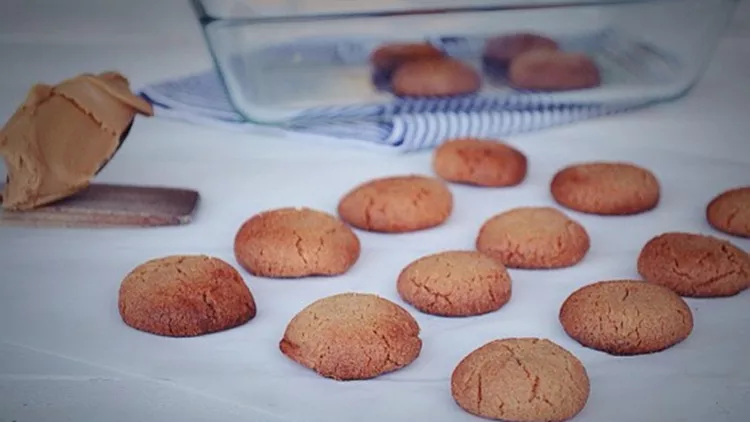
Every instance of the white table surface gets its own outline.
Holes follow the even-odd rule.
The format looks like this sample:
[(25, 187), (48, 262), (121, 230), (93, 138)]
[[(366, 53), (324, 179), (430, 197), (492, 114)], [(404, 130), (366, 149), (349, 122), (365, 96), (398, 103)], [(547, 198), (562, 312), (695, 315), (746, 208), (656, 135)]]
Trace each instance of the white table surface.
[[(265, 389), (253, 377), (253, 369), (230, 367), (223, 358), (244, 335), (258, 335), (257, 341), (246, 342), (248, 365), (264, 366), (252, 358), (259, 347), (275, 348), (282, 324), (266, 329), (275, 310), (286, 319), (313, 298), (348, 289), (334, 282), (304, 281), (281, 284), (246, 277), (262, 309), (250, 329), (192, 342), (199, 349), (220, 338), (229, 346), (215, 348), (215, 364), (196, 371), (188, 343), (160, 343), (122, 325), (116, 317), (115, 294), (120, 278), (136, 264), (156, 256), (180, 253), (209, 253), (232, 261), (231, 239), (242, 220), (265, 207), (306, 204), (332, 211), (341, 192), (364, 178), (399, 172), (429, 172), (429, 154), (399, 157), (346, 148), (335, 149), (295, 140), (224, 132), (167, 120), (141, 118), (117, 157), (99, 177), (106, 182), (184, 186), (199, 189), (203, 199), (195, 223), (182, 228), (95, 231), (0, 229), (0, 422), (52, 421), (281, 420), (251, 406), (250, 396), (263, 396)], [(530, 156), (532, 167), (528, 189), (544, 198), (547, 180), (560, 164), (555, 157), (577, 150), (581, 160), (615, 156), (647, 163), (678, 161), (671, 174), (663, 166), (660, 175), (671, 183), (678, 173), (684, 182), (665, 203), (677, 211), (659, 214), (665, 230), (679, 228), (677, 221), (691, 213), (679, 200), (704, 201), (713, 191), (702, 189), (701, 181), (710, 179), (713, 187), (750, 182), (750, 6), (744, 2), (717, 50), (707, 74), (689, 96), (680, 101), (628, 114), (511, 138)], [(185, 1), (5, 0), (0, 3), (0, 121), (8, 118), (35, 81), (55, 82), (78, 73), (116, 69), (127, 75), (135, 86), (205, 68), (211, 64), (198, 28)], [(645, 408), (654, 421), (747, 421), (750, 414), (750, 292), (723, 302), (690, 301), (698, 316), (692, 345), (639, 361), (658, 372), (669, 359), (717, 363), (713, 370), (687, 365), (682, 378), (665, 370), (665, 376), (675, 376), (675, 384), (702, 383), (703, 389), (680, 385), (683, 396), (670, 395), (669, 379), (649, 393), (649, 385), (626, 388), (615, 398), (621, 379), (593, 376), (592, 401), (607, 402), (614, 413)], [(433, 248), (471, 247), (471, 233), (457, 246), (455, 238), (497, 210), (491, 201), (486, 207), (469, 210), (458, 208), (456, 219), (473, 217), (472, 224), (446, 228), (443, 236), (424, 234), (404, 238), (416, 243), (409, 256), (390, 258), (401, 265)], [(363, 235), (363, 258), (346, 282), (358, 290), (357, 280), (378, 275), (376, 257), (388, 254), (392, 238)], [(620, 262), (614, 238), (596, 232), (591, 260), (610, 260), (611, 276), (632, 276), (632, 262)], [(289, 397), (263, 397), (266, 408), (293, 421), (326, 420), (318, 415), (294, 419), (288, 416), (316, 406), (291, 390)], [(412, 391), (418, 395), (433, 394), (438, 407), (452, 405), (444, 385), (414, 382)], [(633, 232), (641, 242), (655, 234), (627, 220), (616, 220), (608, 235)], [(586, 267), (561, 273), (561, 279), (579, 278), (567, 287), (593, 281), (604, 276)], [(557, 336), (557, 340), (602, 373), (601, 357)], [(430, 337), (455, 362), (473, 348), (471, 343), (452, 350), (453, 339)], [(284, 361), (284, 373), (294, 373), (293, 383), (315, 387), (321, 380)], [(561, 300), (570, 289), (551, 293), (520, 288), (519, 298)], [(397, 300), (387, 279), (378, 287), (368, 289)], [(436, 361), (436, 349), (425, 349), (419, 365)], [(221, 390), (222, 382), (244, 383), (235, 394)], [(424, 414), (414, 407), (396, 420), (409, 420)], [(399, 402), (385, 401), (382, 416), (397, 407)], [(436, 322), (419, 316), (420, 323), (429, 328)], [(517, 284), (529, 283), (529, 275), (518, 275)], [(295, 289), (309, 289), (308, 296), (292, 294)], [(606, 415), (601, 406), (591, 405), (598, 416)], [(734, 240), (739, 246), (750, 250), (750, 242)], [(180, 378), (179, 364), (192, 375)], [(630, 244), (630, 259), (641, 246)], [(286, 294), (291, 308), (280, 310)], [(398, 375), (379, 382), (397, 384)], [(474, 194), (460, 191), (458, 200)], [(333, 414), (340, 421), (347, 413)]]

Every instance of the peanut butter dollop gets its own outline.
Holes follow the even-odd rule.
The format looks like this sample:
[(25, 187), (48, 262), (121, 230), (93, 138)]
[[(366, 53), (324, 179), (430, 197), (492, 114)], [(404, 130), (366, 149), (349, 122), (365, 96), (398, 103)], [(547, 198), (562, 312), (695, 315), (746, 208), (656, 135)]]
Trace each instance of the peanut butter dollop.
[(149, 103), (130, 91), (128, 79), (116, 72), (106, 72), (98, 75), (84, 74), (63, 81), (55, 86), (37, 84), (32, 87), (26, 99), (0, 131), (0, 154), (6, 163), (8, 178), (2, 196), (2, 208), (9, 210), (29, 210), (68, 197), (87, 187), (95, 175), (116, 151), (124, 131), (128, 128), (137, 113), (148, 116), (153, 116), (153, 109)]

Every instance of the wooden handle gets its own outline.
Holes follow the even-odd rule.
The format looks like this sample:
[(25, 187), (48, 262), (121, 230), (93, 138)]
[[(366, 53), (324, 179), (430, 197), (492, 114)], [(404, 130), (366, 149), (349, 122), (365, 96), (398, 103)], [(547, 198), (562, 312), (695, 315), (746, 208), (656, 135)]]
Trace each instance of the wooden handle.
[(199, 192), (186, 189), (105, 184), (92, 184), (88, 188), (73, 196), (52, 204), (29, 211), (0, 211), (0, 226), (90, 228), (125, 227), (152, 227), (190, 224), (200, 199)]

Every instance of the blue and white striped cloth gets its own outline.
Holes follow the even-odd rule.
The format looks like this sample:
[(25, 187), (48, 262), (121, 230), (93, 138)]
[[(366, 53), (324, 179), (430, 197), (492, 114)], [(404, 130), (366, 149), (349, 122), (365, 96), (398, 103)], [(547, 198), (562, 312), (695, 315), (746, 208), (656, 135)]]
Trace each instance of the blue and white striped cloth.
[[(491, 137), (500, 138), (524, 132), (532, 131), (626, 111), (645, 105), (652, 101), (638, 101), (578, 104), (561, 104), (549, 101), (545, 95), (519, 92), (505, 97), (471, 96), (441, 100), (401, 99), (387, 105), (317, 109), (304, 113), (302, 117), (280, 127), (286, 131), (319, 135), (335, 138), (343, 142), (379, 147), (401, 152), (409, 152), (433, 148), (445, 139), (457, 137)], [(209, 71), (144, 87), (140, 94), (154, 105), (156, 115), (185, 120), (195, 123), (227, 127), (238, 130), (257, 130), (259, 125), (249, 122), (234, 107), (216, 70)]]

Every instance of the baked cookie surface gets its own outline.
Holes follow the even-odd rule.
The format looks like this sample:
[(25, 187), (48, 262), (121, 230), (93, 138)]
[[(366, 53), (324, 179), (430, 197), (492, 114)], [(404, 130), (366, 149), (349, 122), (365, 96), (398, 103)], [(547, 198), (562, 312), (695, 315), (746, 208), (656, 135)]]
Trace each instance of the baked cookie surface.
[(503, 35), (488, 39), (485, 45), (483, 56), (485, 59), (500, 65), (507, 65), (515, 58), (524, 53), (534, 50), (542, 50), (555, 51), (559, 50), (559, 46), (556, 41), (543, 35), (531, 33), (517, 33), (513, 34)]
[(568, 335), (584, 346), (614, 355), (635, 355), (652, 353), (662, 351), (683, 341), (691, 334), (693, 327), (693, 315), (688, 305), (680, 296), (668, 288), (648, 282), (632, 280), (607, 280), (587, 285), (575, 291), (564, 301), (559, 314), (560, 323)]
[(750, 287), (750, 256), (732, 243), (715, 237), (699, 234), (679, 232), (667, 232), (650, 239), (641, 250), (637, 263), (638, 272), (647, 281), (667, 287), (684, 297), (723, 297), (735, 295)]
[(553, 269), (573, 266), (582, 260), (590, 248), (590, 238), (584, 227), (557, 209), (550, 207), (520, 207), (496, 215), (487, 220), (480, 229), (476, 241), (477, 250), (503, 263), (506, 267), (524, 269)]
[(500, 309), (511, 298), (511, 279), (505, 267), (499, 262), (485, 255), (475, 251), (460, 251), (456, 250), (427, 255), (412, 262), (401, 271), (397, 281), (397, 291), (404, 301), (424, 313), (442, 316), (468, 316), (484, 314)]
[(512, 422), (563, 421), (573, 418), (586, 406), (590, 392), (590, 382), (584, 366), (573, 354), (549, 340), (533, 338), (510, 338), (490, 342), (468, 354), (456, 367), (451, 378), (451, 392), (457, 404), (468, 413), (485, 418)]
[(706, 212), (706, 218), (710, 225), (721, 232), (740, 237), (750, 237), (750, 186), (745, 186), (728, 190), (718, 195), (707, 205)]
[(392, 71), (401, 65), (409, 61), (429, 59), (437, 59), (443, 57), (444, 53), (439, 49), (428, 43), (394, 43), (380, 46), (373, 51), (370, 56), (370, 61), (372, 65), (376, 70), (386, 72)]
[(603, 215), (630, 215), (646, 212), (656, 207), (660, 198), (660, 186), (658, 180), (651, 171), (629, 163), (617, 162), (591, 162), (572, 165), (557, 172), (551, 181), (551, 194), (557, 203), (567, 208), (584, 213)]
[(170, 256), (148, 261), (134, 268), (123, 280), (119, 289), (118, 306), (121, 317), (127, 325), (138, 330), (158, 335), (173, 337), (192, 337), (222, 331), (242, 325), (256, 316), (256, 305), (253, 297), (238, 271), (221, 259), (200, 255)]
[(307, 208), (280, 208), (259, 213), (246, 220), (235, 235), (234, 244), (234, 253), (239, 264), (253, 275), (263, 277), (294, 278), (310, 276), (336, 276), (347, 272), (356, 262), (360, 255), (361, 247), (359, 239), (351, 229), (336, 217), (327, 213)]
[(338, 213), (342, 220), (360, 229), (374, 232), (393, 233), (409, 232), (427, 229), (441, 225), (448, 219), (453, 210), (453, 196), (446, 184), (436, 178), (414, 175), (379, 178), (360, 184), (343, 196), (338, 205)]
[(589, 57), (581, 53), (566, 52), (540, 49), (536, 49), (520, 54), (511, 61), (508, 70), (508, 79), (510, 84), (516, 88), (545, 91), (553, 91), (587, 89), (596, 87), (601, 84), (601, 75), (596, 63)]
[(400, 96), (428, 97), (453, 96), (470, 94), (479, 90), (481, 86), (481, 76), (473, 67), (458, 60), (447, 58), (410, 61), (399, 66), (393, 73), (391, 82), (393, 94)]
[(357, 380), (369, 379), (402, 368), (414, 361), (420, 354), (422, 343), (419, 337), (420, 329), (416, 321), (407, 311), (391, 301), (372, 294), (346, 293), (330, 296), (313, 302), (298, 313), (289, 323), (279, 346), (282, 353), (299, 364), (315, 371), (321, 376), (338, 380)]
[(528, 162), (527, 157), (520, 151), (506, 144), (494, 140), (474, 138), (449, 139), (437, 147), (433, 153), (432, 166), (436, 174), (441, 178), (449, 182), (488, 187), (499, 187), (516, 186), (526, 178)]

